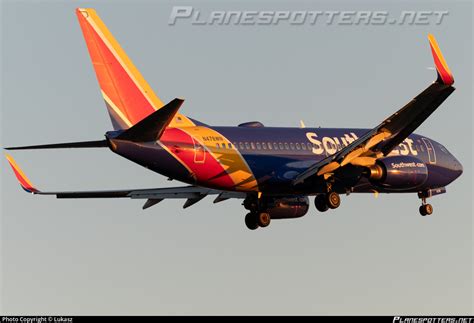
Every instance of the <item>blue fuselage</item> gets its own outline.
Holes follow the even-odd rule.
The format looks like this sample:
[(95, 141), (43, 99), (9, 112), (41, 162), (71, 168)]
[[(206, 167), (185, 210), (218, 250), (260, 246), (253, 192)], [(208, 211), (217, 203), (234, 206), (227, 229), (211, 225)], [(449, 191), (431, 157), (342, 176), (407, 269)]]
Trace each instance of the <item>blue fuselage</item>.
[[(116, 142), (116, 153), (168, 177), (188, 183), (218, 189), (243, 191), (254, 190), (276, 194), (315, 194), (325, 190), (325, 182), (317, 179), (295, 186), (292, 182), (299, 174), (318, 161), (335, 153), (370, 130), (368, 129), (301, 128), (255, 127), (204, 127), (212, 130), (212, 135), (200, 134), (199, 129), (185, 129), (192, 139), (184, 139), (175, 135), (165, 136), (159, 143), (142, 143)], [(419, 186), (394, 189), (374, 184), (364, 177), (364, 169), (360, 167), (349, 167), (342, 176), (343, 180), (336, 183), (335, 189), (342, 192), (371, 192), (375, 190), (382, 192), (398, 191), (413, 192), (446, 186), (460, 176), (462, 169), (460, 162), (440, 143), (423, 136), (412, 134), (391, 152), (389, 156), (399, 156), (418, 160), (425, 164), (428, 172), (427, 179)], [(250, 170), (257, 184), (257, 189), (243, 185), (231, 187), (224, 181), (216, 181), (217, 178), (242, 171), (241, 167)], [(194, 171), (195, 167), (205, 167), (209, 170), (216, 166), (211, 163), (211, 155), (219, 165), (225, 165), (224, 170), (210, 177), (212, 173), (200, 173)], [(184, 154), (192, 155), (191, 161), (185, 161)], [(235, 162), (237, 154), (243, 163)]]

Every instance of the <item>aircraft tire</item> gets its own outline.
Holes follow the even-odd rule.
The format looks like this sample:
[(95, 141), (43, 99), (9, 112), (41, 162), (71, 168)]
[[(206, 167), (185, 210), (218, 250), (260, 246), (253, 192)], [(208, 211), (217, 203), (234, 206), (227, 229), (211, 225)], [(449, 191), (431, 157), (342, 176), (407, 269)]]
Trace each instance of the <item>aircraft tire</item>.
[(431, 215), (433, 212), (433, 206), (432, 208), (431, 204), (424, 204), (420, 206), (419, 211), (422, 216)]
[(253, 230), (257, 229), (259, 225), (258, 225), (257, 221), (257, 217), (255, 213), (249, 212), (245, 217), (245, 223), (248, 229)]
[(326, 203), (329, 208), (334, 209), (338, 208), (339, 207), (341, 202), (339, 194), (335, 192), (329, 192), (326, 196)]
[(326, 199), (324, 195), (323, 194), (319, 194), (315, 196), (314, 202), (315, 206), (318, 211), (322, 212), (326, 212), (329, 208), (326, 202)]
[(257, 222), (260, 227), (266, 227), (270, 224), (271, 220), (270, 214), (265, 212), (260, 212), (262, 213), (258, 213), (257, 218)]

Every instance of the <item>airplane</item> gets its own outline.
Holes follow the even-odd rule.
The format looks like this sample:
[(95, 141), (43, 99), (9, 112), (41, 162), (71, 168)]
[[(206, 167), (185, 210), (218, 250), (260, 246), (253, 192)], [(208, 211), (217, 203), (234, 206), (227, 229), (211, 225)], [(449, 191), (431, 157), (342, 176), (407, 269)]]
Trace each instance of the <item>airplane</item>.
[(299, 128), (268, 127), (257, 121), (246, 122), (235, 126), (212, 126), (188, 117), (178, 112), (184, 100), (178, 97), (165, 105), (157, 96), (104, 24), (94, 9), (77, 8), (76, 13), (114, 130), (106, 132), (103, 140), (4, 148), (8, 150), (80, 148), (108, 148), (115, 153), (152, 171), (189, 185), (177, 187), (96, 191), (44, 192), (35, 187), (8, 153), (7, 158), (22, 188), (27, 192), (38, 195), (53, 195), (61, 199), (104, 198), (126, 198), (146, 200), (142, 209), (150, 208), (165, 199), (185, 199), (184, 208), (190, 207), (209, 195), (215, 195), (214, 204), (229, 199), (243, 199), (242, 205), (248, 212), (245, 218), (246, 227), (252, 230), (269, 226), (271, 220), (298, 218), (307, 214), (310, 205), (309, 197), (314, 197), (315, 208), (321, 212), (338, 208), (341, 202), (340, 194), (363, 193), (416, 193), (421, 200), (420, 215), (432, 215), (433, 209), (426, 199), (446, 192), (446, 187), (464, 172), (461, 163), (440, 143), (427, 137), (413, 133), (444, 101), (455, 89), (453, 76), (433, 35), (429, 34), (428, 38), (437, 73), (436, 80), (399, 110), (372, 129), (344, 128), (305, 128), (303, 122)]

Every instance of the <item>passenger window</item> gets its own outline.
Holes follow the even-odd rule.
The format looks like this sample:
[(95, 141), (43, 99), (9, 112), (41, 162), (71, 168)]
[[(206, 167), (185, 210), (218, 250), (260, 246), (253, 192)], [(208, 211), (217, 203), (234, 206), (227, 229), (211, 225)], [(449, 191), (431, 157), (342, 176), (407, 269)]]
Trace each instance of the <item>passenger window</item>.
[(244, 150), (245, 148), (244, 149), (244, 144), (241, 142), (239, 142), (239, 144), (240, 150)]
[(248, 150), (250, 150), (250, 144), (247, 142), (245, 142), (245, 148)]
[(279, 145), (279, 149), (281, 150), (284, 150), (283, 142), (282, 144), (280, 141)]
[(301, 144), (301, 149), (304, 150), (306, 150), (306, 144), (304, 143)]
[(232, 149), (232, 144), (230, 143), (228, 143), (228, 149)]
[(265, 151), (267, 148), (267, 146), (265, 142), (262, 142), (262, 147)]
[(216, 146), (217, 149), (221, 148), (220, 147), (219, 143), (217, 143)]
[(255, 150), (255, 144), (252, 142), (250, 143), (251, 145), (252, 150)]
[(261, 150), (261, 146), (259, 142), (257, 142), (256, 145), (257, 150)]
[(278, 146), (277, 143), (274, 142), (273, 144), (273, 148), (276, 150), (278, 150)]
[(313, 147), (311, 143), (307, 143), (308, 150), (310, 150), (311, 151)]
[(272, 150), (272, 145), (269, 141), (268, 143), (268, 149), (271, 150)]
[(285, 142), (284, 145), (286, 150), (289, 150), (289, 146), (288, 143)]
[(295, 144), (296, 150), (300, 150), (300, 148), (301, 148), (299, 143), (297, 143)]
[(290, 149), (293, 150), (295, 149), (294, 143), (290, 143)]

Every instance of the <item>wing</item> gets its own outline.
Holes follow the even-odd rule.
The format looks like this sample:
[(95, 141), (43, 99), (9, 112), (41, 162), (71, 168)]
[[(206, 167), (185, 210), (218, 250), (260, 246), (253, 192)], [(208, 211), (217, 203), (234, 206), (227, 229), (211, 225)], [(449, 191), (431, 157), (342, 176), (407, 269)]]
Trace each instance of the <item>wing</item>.
[(331, 176), (335, 170), (348, 164), (359, 166), (369, 166), (374, 164), (376, 159), (387, 155), (398, 145), (404, 140), (430, 116), (455, 89), (452, 85), (454, 81), (452, 74), (445, 60), (433, 35), (430, 34), (428, 37), (437, 72), (437, 80), (402, 108), (387, 118), (380, 124), (338, 152), (314, 164), (298, 176), (293, 183), (298, 184), (303, 182), (308, 178), (314, 176)]
[(38, 190), (27, 177), (15, 161), (10, 155), (6, 156), (22, 188), (27, 192), (40, 195), (54, 195), (60, 199), (102, 198), (120, 198), (143, 199), (148, 199), (143, 206), (143, 209), (149, 208), (165, 199), (187, 199), (182, 208), (186, 208), (198, 202), (208, 195), (217, 195), (214, 204), (232, 198), (245, 198), (247, 194), (238, 192), (224, 191), (194, 186), (175, 187), (165, 188), (136, 189), (122, 190), (86, 191), (73, 191), (45, 192)]

